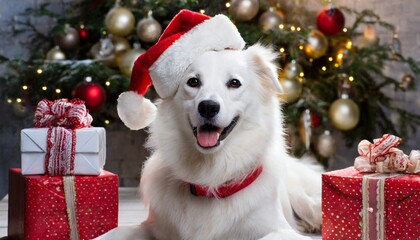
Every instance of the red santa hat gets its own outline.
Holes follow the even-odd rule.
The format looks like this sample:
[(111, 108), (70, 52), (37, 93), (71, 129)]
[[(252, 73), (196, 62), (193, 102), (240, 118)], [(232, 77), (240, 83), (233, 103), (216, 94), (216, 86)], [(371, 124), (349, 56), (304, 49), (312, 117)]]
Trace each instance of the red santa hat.
[(227, 49), (234, 50), (240, 50), (244, 48), (245, 43), (235, 25), (231, 22), (229, 18), (223, 15), (217, 15), (213, 18), (199, 13), (186, 10), (181, 10), (173, 19), (167, 27), (156, 44), (150, 48), (135, 61), (131, 77), (129, 91), (123, 93), (119, 95), (117, 108), (119, 116), (126, 126), (133, 130), (141, 129), (149, 125), (153, 120), (156, 114), (156, 106), (149, 100), (143, 97), (152, 83), (160, 97), (164, 99), (174, 95), (181, 80), (182, 75), (196, 57), (207, 51), (219, 51)]

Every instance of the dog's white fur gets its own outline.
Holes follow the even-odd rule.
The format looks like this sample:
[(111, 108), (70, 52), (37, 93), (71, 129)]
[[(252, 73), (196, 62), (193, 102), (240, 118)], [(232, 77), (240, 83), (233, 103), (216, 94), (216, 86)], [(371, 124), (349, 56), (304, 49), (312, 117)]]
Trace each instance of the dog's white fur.
[[(116, 230), (107, 235), (106, 239), (160, 239), (168, 240), (245, 239), (308, 239), (296, 230), (319, 229), (321, 225), (321, 168), (311, 163), (293, 158), (288, 155), (283, 130), (283, 118), (276, 95), (274, 81), (277, 81), (276, 68), (273, 62), (276, 55), (263, 46), (256, 45), (242, 51), (227, 50), (216, 52), (207, 52), (197, 57), (187, 70), (174, 96), (163, 100), (159, 103), (157, 117), (150, 127), (151, 135), (147, 145), (153, 150), (152, 156), (146, 161), (143, 171), (140, 186), (144, 201), (149, 209), (149, 218), (139, 226)], [(216, 147), (209, 149), (200, 148), (190, 125), (197, 126), (203, 123), (197, 109), (199, 103), (204, 100), (212, 100), (220, 103), (220, 110), (216, 119), (217, 125), (226, 127), (236, 115), (240, 116), (238, 123), (231, 133)], [(229, 180), (242, 178), (260, 164), (264, 167), (262, 173), (251, 185), (229, 197), (220, 199), (193, 196), (185, 183), (192, 183), (215, 187)], [(201, 87), (193, 88), (186, 84), (190, 77), (198, 77), (202, 83)], [(232, 78), (238, 79), (243, 86), (237, 88), (228, 88), (225, 83)], [(300, 220), (296, 220), (294, 215), (298, 216)]]

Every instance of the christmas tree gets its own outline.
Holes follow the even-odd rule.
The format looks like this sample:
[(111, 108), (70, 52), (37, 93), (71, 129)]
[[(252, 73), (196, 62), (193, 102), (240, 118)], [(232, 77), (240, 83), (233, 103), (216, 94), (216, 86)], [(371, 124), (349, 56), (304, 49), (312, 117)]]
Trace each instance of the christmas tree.
[[(259, 42), (270, 46), (279, 53), (279, 80), (286, 93), (278, 97), (284, 102), (283, 106), (293, 154), (301, 156), (306, 152), (312, 152), (323, 162), (334, 153), (334, 140), (332, 132), (339, 132), (349, 145), (364, 139), (372, 139), (380, 133), (391, 133), (405, 138), (420, 122), (420, 117), (395, 105), (385, 90), (391, 88), (398, 93), (414, 90), (415, 77), (420, 71), (415, 61), (402, 55), (397, 31), (393, 25), (382, 21), (380, 16), (369, 10), (357, 11), (346, 8), (337, 8), (332, 1), (325, 1), (323, 9), (313, 12), (297, 1), (288, 2), (271, 0), (233, 0), (229, 1), (167, 0), (156, 1), (142, 0), (119, 1), (101, 0), (83, 0), (67, 7), (67, 14), (58, 14), (51, 10), (48, 2), (35, 9), (29, 8), (21, 15), (33, 17), (50, 17), (57, 24), (45, 35), (30, 20), (19, 22), (21, 27), (14, 34), (29, 34), (27, 47), (31, 53), (30, 59), (10, 59), (0, 56), (0, 62), (7, 65), (9, 72), (0, 77), (6, 87), (1, 93), (3, 99), (15, 107), (24, 109), (24, 114), (31, 114), (31, 110), (41, 99), (80, 98), (84, 100), (95, 120), (94, 125), (112, 128), (121, 125), (115, 110), (117, 96), (128, 88), (133, 61), (156, 42), (165, 27), (178, 11), (184, 8), (204, 13), (211, 16), (221, 13), (230, 17), (248, 44)], [(395, 62), (403, 63), (410, 67), (411, 73), (405, 74), (401, 80), (385, 75), (384, 66)], [(379, 28), (393, 33), (394, 37), (387, 42), (379, 42), (377, 32)], [(389, 113), (399, 114), (399, 124), (392, 122)], [(345, 21), (350, 15), (355, 19), (351, 25)], [(159, 97), (152, 93), (150, 98)]]

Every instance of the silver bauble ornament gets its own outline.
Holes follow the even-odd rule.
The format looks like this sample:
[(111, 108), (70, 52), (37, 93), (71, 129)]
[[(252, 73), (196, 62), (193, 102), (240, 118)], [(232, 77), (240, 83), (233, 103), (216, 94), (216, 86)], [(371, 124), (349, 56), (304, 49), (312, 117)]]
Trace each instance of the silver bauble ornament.
[(49, 60), (65, 60), (66, 58), (65, 54), (64, 53), (59, 47), (60, 46), (55, 46), (47, 52), (46, 59)]
[(278, 28), (280, 24), (282, 24), (284, 21), (284, 15), (281, 11), (277, 10), (276, 10), (272, 7), (270, 7), (269, 10), (265, 11), (259, 18), (259, 24), (260, 26), (263, 30), (264, 31), (272, 30)]
[(114, 46), (112, 42), (112, 39), (108, 37), (104, 38), (101, 38), (99, 42), (95, 43), (91, 48), (89, 53), (96, 61), (101, 62), (106, 65), (111, 67), (115, 66), (115, 61)]
[(121, 57), (120, 63), (119, 64), (119, 68), (122, 73), (127, 76), (131, 76), (132, 69), (134, 65), (135, 60), (142, 54), (146, 51), (137, 47), (135, 47), (135, 48), (125, 51)]
[(332, 156), (335, 154), (336, 150), (336, 146), (335, 142), (336, 142), (330, 131), (326, 130), (318, 137), (318, 138), (316, 142), (316, 149), (319, 155), (320, 155), (327, 158)]
[(360, 112), (359, 108), (356, 103), (352, 100), (347, 98), (341, 98), (334, 101), (330, 107), (329, 112), (329, 116), (330, 120), (334, 127), (340, 130), (344, 131), (353, 129), (358, 124), (360, 117)]
[(235, 20), (242, 21), (248, 21), (252, 19), (257, 15), (259, 8), (259, 0), (232, 0), (230, 4), (229, 12), (233, 15), (232, 16)]
[(162, 28), (159, 22), (154, 19), (152, 15), (151, 10), (148, 14), (147, 18), (145, 18), (139, 21), (136, 28), (137, 34), (140, 40), (144, 41), (145, 42), (156, 42), (159, 38), (162, 32)]
[(63, 50), (72, 50), (76, 48), (79, 44), (80, 39), (78, 31), (70, 26), (69, 24), (65, 24), (64, 31), (58, 34), (55, 39), (56, 44)]
[(328, 48), (328, 41), (324, 34), (323, 33), (319, 31), (314, 29), (315, 30), (311, 30), (306, 41), (306, 43), (304, 49), (305, 53), (308, 57), (316, 59), (324, 55), (326, 52)]
[(135, 23), (135, 18), (133, 14), (129, 9), (125, 7), (118, 6), (113, 8), (107, 13), (107, 14), (105, 18), (105, 25), (109, 32), (113, 34), (113, 35), (122, 36), (127, 36), (133, 31)]

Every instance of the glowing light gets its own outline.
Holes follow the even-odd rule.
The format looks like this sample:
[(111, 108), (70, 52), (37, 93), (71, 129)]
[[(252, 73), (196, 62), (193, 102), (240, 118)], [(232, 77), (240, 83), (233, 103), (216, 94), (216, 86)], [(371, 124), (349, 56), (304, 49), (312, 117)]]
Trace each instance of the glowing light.
[(85, 76), (85, 81), (88, 82), (92, 82), (92, 77), (91, 76), (87, 76), (86, 78)]
[(301, 28), (299, 27), (298, 26), (296, 30), (298, 31), (301, 31)]
[(324, 66), (320, 69), (322, 69), (322, 71), (326, 71), (328, 69)]
[(299, 76), (302, 77), (304, 77), (304, 72), (300, 72)]
[(347, 32), (349, 30), (347, 28), (343, 28), (343, 32)]
[(348, 41), (346, 44), (346, 48), (349, 49), (353, 48), (352, 47), (352, 41)]
[(231, 6), (230, 2), (228, 2), (224, 5), (228, 8)]
[(39, 74), (42, 74), (43, 72), (44, 71), (40, 68), (39, 68), (35, 71)]
[(42, 86), (41, 90), (42, 89), (44, 91), (46, 91), (48, 89), (47, 86)]
[(329, 56), (328, 61), (332, 62), (330, 61), (333, 61), (333, 59), (334, 58), (330, 57)]
[(336, 64), (335, 62), (334, 67), (338, 68), (340, 66), (337, 62)]
[(60, 92), (61, 94), (61, 89), (56, 89), (55, 92), (59, 94)]
[(338, 53), (337, 55), (337, 59), (340, 60), (344, 59), (343, 58), (343, 53)]
[(299, 50), (303, 50), (304, 48), (303, 44), (302, 46), (301, 44), (299, 47)]
[(108, 125), (109, 123), (110, 125), (110, 121), (108, 120), (104, 120), (104, 123)]
[(205, 12), (204, 8), (203, 10), (202, 8), (200, 11), (201, 14), (204, 14)]
[(9, 104), (13, 102), (13, 100), (9, 98), (8, 100), (7, 98), (7, 101)]
[(310, 58), (309, 61), (310, 62), (312, 63), (313, 62), (313, 58)]
[(279, 50), (282, 54), (283, 52), (284, 54), (285, 50), (284, 48), (280, 48)]
[(280, 24), (279, 27), (279, 29), (284, 29), (284, 25), (282, 24)]
[(296, 27), (294, 26), (292, 26), (290, 27), (291, 31), (295, 31), (296, 29)]
[(354, 81), (354, 77), (353, 76), (349, 76), (349, 81)]
[(22, 99), (21, 98), (17, 98), (16, 101), (16, 102), (21, 103), (22, 101)]
[(106, 86), (110, 86), (111, 85), (110, 81), (106, 81), (105, 84)]
[(28, 86), (27, 85), (23, 85), (22, 88), (23, 90), (27, 90), (28, 88)]

